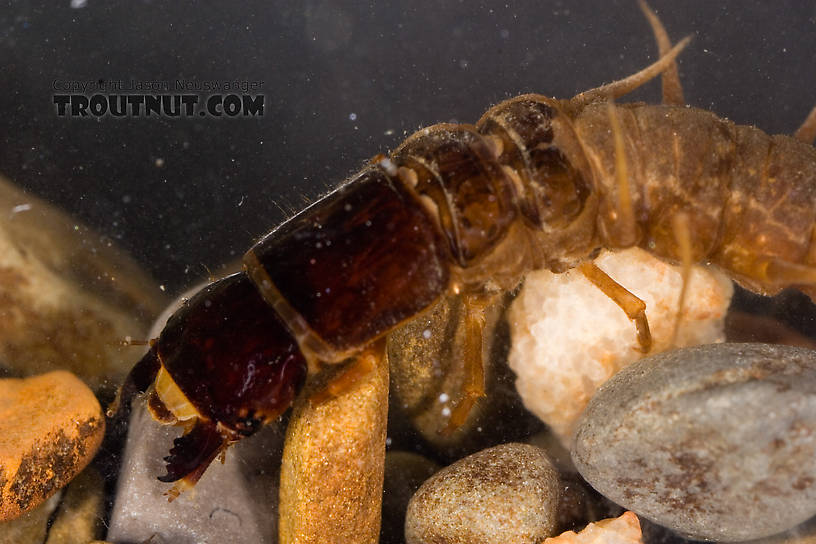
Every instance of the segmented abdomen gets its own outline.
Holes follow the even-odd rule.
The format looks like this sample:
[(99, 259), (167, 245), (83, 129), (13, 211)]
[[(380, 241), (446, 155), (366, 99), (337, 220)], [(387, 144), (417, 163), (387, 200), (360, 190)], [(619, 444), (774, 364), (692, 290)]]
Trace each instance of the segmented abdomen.
[[(716, 263), (730, 272), (733, 277), (754, 291), (772, 294), (786, 285), (763, 276), (765, 263), (772, 259), (798, 264), (816, 264), (816, 250), (812, 241), (816, 214), (816, 149), (789, 136), (770, 136), (753, 127), (736, 125), (709, 112), (692, 108), (640, 105), (618, 105), (615, 110), (624, 140), (625, 156), (638, 230), (638, 244), (660, 256), (673, 259), (680, 259), (673, 218), (682, 211), (689, 217), (694, 260)], [(608, 107), (604, 104), (593, 104), (581, 111), (572, 121), (574, 132), (590, 167), (594, 187), (599, 193), (598, 231), (602, 245), (615, 248), (628, 245), (621, 219), (618, 189), (615, 172), (615, 151)], [(565, 141), (564, 146), (574, 150), (576, 142)]]

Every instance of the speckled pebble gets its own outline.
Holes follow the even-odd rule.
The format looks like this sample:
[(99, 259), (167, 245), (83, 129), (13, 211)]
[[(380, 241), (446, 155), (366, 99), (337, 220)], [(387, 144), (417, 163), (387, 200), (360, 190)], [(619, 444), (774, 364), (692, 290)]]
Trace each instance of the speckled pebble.
[(30, 378), (0, 380), (0, 521), (14, 518), (42, 503), (65, 485), (90, 462), (101, 443), (104, 433), (105, 424), (100, 405), (90, 389), (73, 374), (63, 371), (57, 371)]
[(406, 515), (405, 536), (407, 544), (485, 544), (499, 542), (506, 544), (532, 544), (554, 534), (556, 528), (560, 486), (557, 474), (550, 461), (541, 449), (525, 444), (509, 443), (484, 450), (462, 459), (440, 471), (424, 483), (410, 501)]
[(322, 387), (320, 376), (310, 382), (294, 405), (287, 431), (281, 468), (280, 493), (279, 544), (331, 544), (351, 541), (357, 544), (376, 544), (379, 538), (384, 472), (389, 376), (387, 361), (383, 359), (377, 367), (340, 395), (321, 403), (311, 403), (309, 396)]
[(617, 374), (592, 399), (577, 430), (572, 458), (584, 478), (608, 498), (660, 524), (691, 537), (721, 541), (737, 541), (754, 539), (778, 533), (803, 522), (816, 512), (816, 352), (800, 348), (759, 344), (717, 344), (672, 351), (642, 360)]

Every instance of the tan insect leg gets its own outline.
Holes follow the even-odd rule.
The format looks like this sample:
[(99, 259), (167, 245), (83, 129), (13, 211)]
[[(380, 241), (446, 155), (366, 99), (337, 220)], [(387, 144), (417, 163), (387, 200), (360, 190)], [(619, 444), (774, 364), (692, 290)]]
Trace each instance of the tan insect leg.
[(677, 304), (677, 311), (671, 337), (671, 346), (675, 346), (684, 309), (693, 261), (691, 242), (691, 235), (688, 215), (684, 213), (678, 213), (672, 219), (675, 240), (678, 246), (682, 265), (682, 285)]
[(814, 107), (809, 114), (804, 122), (794, 134), (794, 137), (806, 143), (811, 144), (816, 140), (816, 107)]
[(464, 299), (466, 335), (464, 349), (464, 371), (465, 379), (463, 387), (462, 397), (453, 409), (447, 426), (440, 433), (448, 435), (464, 424), (471, 410), (479, 398), (485, 396), (485, 381), (483, 355), (482, 351), (485, 322), (484, 310), (488, 303), (483, 297), (473, 296), (465, 296)]
[[(676, 60), (673, 60), (668, 68), (662, 73), (663, 103), (683, 106), (685, 103)], [(648, 5), (645, 0), (639, 0), (639, 4), (642, 11), (648, 20), (652, 28), (659, 51), (659, 56), (663, 57), (667, 55), (671, 49), (671, 42), (665, 29), (659, 18)]]
[(799, 264), (777, 259), (765, 259), (757, 261), (757, 269), (762, 270), (767, 281), (772, 285), (787, 286), (797, 285), (808, 286), (812, 286), (816, 285), (816, 267), (812, 266)]
[(341, 395), (352, 388), (360, 379), (370, 373), (385, 356), (385, 342), (383, 338), (357, 356), (352, 363), (336, 376), (332, 378), (326, 386), (311, 395), (310, 400), (313, 404), (320, 404)]
[(648, 353), (652, 345), (652, 339), (645, 311), (647, 306), (643, 301), (615, 281), (593, 263), (588, 260), (579, 265), (579, 270), (596, 286), (623, 310), (627, 316), (635, 325), (637, 332), (637, 339), (642, 353)]
[(623, 134), (613, 102), (608, 101), (608, 113), (614, 142), (615, 158), (615, 171), (618, 188), (618, 206), (619, 220), (623, 226), (619, 242), (623, 245), (633, 245), (637, 238), (637, 231), (629, 184), (629, 178)]
[(800, 287), (810, 294), (816, 286), (816, 266), (800, 264), (771, 257), (753, 257), (748, 250), (732, 250), (726, 252), (720, 261), (723, 267), (758, 283), (765, 289), (772, 292), (785, 287), (794, 286)]

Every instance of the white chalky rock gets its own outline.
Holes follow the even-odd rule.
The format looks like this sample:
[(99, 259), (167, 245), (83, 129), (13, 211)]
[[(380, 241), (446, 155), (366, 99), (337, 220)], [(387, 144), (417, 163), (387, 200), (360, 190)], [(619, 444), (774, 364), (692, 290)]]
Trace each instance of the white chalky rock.
[[(571, 445), (573, 426), (597, 388), (618, 371), (645, 355), (639, 351), (635, 327), (619, 306), (576, 269), (559, 274), (543, 270), (528, 274), (523, 288), (509, 310), (512, 344), (508, 362), (517, 375), (516, 387), (526, 407), (551, 427), (567, 446)], [(616, 252), (603, 252), (594, 263), (612, 278), (646, 303), (646, 313), (653, 340), (652, 354), (669, 349), (682, 282), (681, 267), (670, 265), (637, 248)], [(724, 319), (733, 291), (732, 282), (715, 268), (693, 266), (675, 348), (724, 341)]]
[(558, 536), (545, 539), (543, 544), (642, 544), (642, 534), (638, 517), (632, 512), (628, 511), (619, 517), (606, 519), (591, 523), (584, 529), (577, 534), (573, 531), (567, 531)]

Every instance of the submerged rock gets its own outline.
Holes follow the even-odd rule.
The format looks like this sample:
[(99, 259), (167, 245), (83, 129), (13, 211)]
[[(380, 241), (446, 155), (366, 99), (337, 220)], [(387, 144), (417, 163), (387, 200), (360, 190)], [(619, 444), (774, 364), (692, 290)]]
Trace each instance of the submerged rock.
[(273, 428), (267, 428), (227, 449), (224, 463), (213, 462), (193, 489), (186, 491), (171, 503), (166, 494), (172, 485), (156, 479), (166, 473), (163, 457), (167, 456), (175, 438), (182, 431), (179, 427), (165, 426), (153, 420), (143, 402), (136, 400), (134, 405), (107, 539), (116, 542), (165, 542), (177, 544), (216, 544), (225, 542), (244, 544), (275, 541), (277, 530), (277, 485), (282, 435)]
[(42, 543), (47, 535), (49, 519), (58, 506), (61, 498), (61, 489), (43, 503), (16, 518), (9, 521), (0, 521), (0, 544)]
[(558, 515), (560, 485), (558, 475), (543, 450), (526, 444), (509, 443), (484, 450), (462, 459), (438, 472), (424, 483), (410, 501), (406, 515), (405, 536), (407, 544), (485, 544), (499, 542), (510, 544), (536, 544), (555, 533)]
[(296, 403), (288, 426), (281, 470), (279, 544), (314, 544), (344, 542), (360, 544), (375, 544), (379, 539), (384, 470), (389, 378), (387, 359), (383, 361), (357, 381), (350, 389), (322, 402), (312, 402), (309, 396), (323, 388), (328, 375), (320, 376), (308, 384)]
[(36, 507), (63, 487), (91, 461), (100, 445), (104, 434), (105, 422), (99, 403), (89, 388), (73, 374), (63, 371), (55, 371), (43, 375), (22, 379), (0, 379), (0, 521), (12, 519)]
[(91, 465), (77, 476), (67, 487), (60, 504), (58, 513), (51, 524), (45, 544), (86, 544), (101, 536), (104, 496), (103, 481), (101, 476)]
[(572, 458), (584, 478), (603, 495), (647, 518), (693, 538), (726, 541), (757, 539), (788, 529), (816, 514), (816, 379), (816, 352), (807, 349), (759, 344), (717, 344), (670, 351), (638, 362), (617, 374), (599, 390), (590, 403), (577, 430)]
[(443, 297), (427, 311), (400, 326), (388, 336), (388, 350), (391, 379), (392, 414), (391, 433), (398, 427), (411, 427), (443, 457), (455, 459), (497, 443), (493, 429), (500, 427), (505, 440), (525, 434), (533, 417), (521, 406), (512, 384), (514, 378), (506, 363), (509, 340), (507, 325), (503, 318), (507, 302), (503, 297), (484, 310), (485, 326), (482, 349), (485, 378), (485, 396), (476, 402), (462, 425), (455, 429), (447, 429), (451, 414), (462, 397), (466, 381), (464, 358), (464, 347), (467, 336), (463, 296), (448, 295)]
[[(529, 274), (522, 290), (507, 313), (513, 339), (508, 363), (517, 375), (516, 387), (526, 407), (543, 421), (569, 446), (577, 420), (597, 388), (617, 372), (644, 355), (636, 338), (636, 328), (620, 306), (593, 284), (576, 268), (560, 274), (542, 270)], [(652, 354), (670, 348), (677, 315), (677, 304), (682, 284), (681, 267), (668, 265), (638, 247), (622, 251), (602, 253), (595, 261), (598, 267), (646, 303), (646, 312), (652, 337)], [(714, 269), (695, 265), (692, 271), (675, 345), (681, 346), (724, 341), (723, 322), (733, 291), (732, 281)]]
[(0, 177), (0, 362), (12, 375), (27, 376), (57, 369), (69, 369), (95, 390), (109, 383), (112, 390), (135, 361), (133, 349), (120, 344), (127, 337), (142, 339), (151, 318), (163, 308), (163, 294), (147, 275), (127, 256), (115, 248), (109, 240), (81, 225), (60, 210), (18, 189)]
[(578, 533), (567, 531), (555, 537), (545, 539), (543, 544), (640, 544), (643, 540), (638, 516), (628, 511), (616, 518), (606, 519), (591, 523)]

